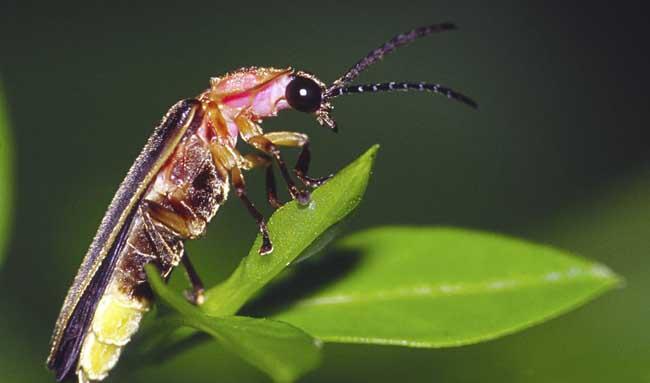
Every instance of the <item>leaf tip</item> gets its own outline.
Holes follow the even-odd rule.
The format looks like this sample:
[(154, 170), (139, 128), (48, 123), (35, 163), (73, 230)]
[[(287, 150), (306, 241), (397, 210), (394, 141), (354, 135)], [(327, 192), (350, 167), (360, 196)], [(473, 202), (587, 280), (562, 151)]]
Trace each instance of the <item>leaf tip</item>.
[(600, 280), (604, 281), (607, 287), (616, 288), (625, 288), (626, 284), (625, 278), (624, 278), (616, 273), (606, 265), (598, 263), (595, 263), (590, 270), (590, 274), (594, 277)]
[(378, 151), (380, 148), (380, 144), (374, 144), (361, 156), (364, 157), (370, 157), (371, 160), (374, 160)]
[(366, 179), (372, 171), (374, 164), (375, 159), (380, 146), (379, 144), (374, 144), (353, 162), (339, 172), (340, 175), (346, 173), (352, 169), (355, 169), (354, 172), (366, 173)]

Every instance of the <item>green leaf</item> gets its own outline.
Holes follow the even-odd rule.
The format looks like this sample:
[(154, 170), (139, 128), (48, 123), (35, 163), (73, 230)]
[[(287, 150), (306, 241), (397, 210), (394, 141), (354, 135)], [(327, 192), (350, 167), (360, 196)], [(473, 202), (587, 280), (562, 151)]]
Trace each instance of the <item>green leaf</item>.
[(0, 83), (0, 265), (4, 257), (5, 249), (9, 237), (10, 225), (10, 221), (12, 213), (12, 198), (13, 187), (12, 162), (13, 155), (12, 152), (12, 142), (9, 130), (9, 124), (2, 86)]
[(236, 316), (224, 317), (213, 317), (205, 314), (167, 287), (160, 277), (156, 268), (151, 265), (147, 265), (146, 270), (149, 281), (158, 298), (164, 303), (177, 311), (178, 315), (164, 318), (168, 322), (175, 322), (179, 325), (189, 326), (209, 334), (227, 349), (266, 373), (277, 382), (292, 382), (305, 373), (315, 368), (320, 363), (320, 342), (296, 327), (279, 321)]
[[(293, 262), (322, 246), (343, 221), (358, 205), (362, 198), (369, 180), (375, 157), (379, 147), (375, 145), (312, 193), (311, 202), (308, 206), (301, 206), (293, 201), (286, 204), (273, 214), (268, 223), (269, 232), (274, 244), (274, 252), (263, 257), (257, 253), (262, 239), (258, 236), (248, 254), (229, 278), (221, 284), (206, 291), (205, 302), (201, 307), (202, 311), (211, 316), (224, 316), (233, 315), (266, 284)], [(178, 345), (184, 345), (183, 341), (193, 335), (193, 331), (175, 331), (176, 324), (163, 321), (157, 321), (144, 327), (140, 333), (137, 355), (146, 355), (158, 360), (178, 351)], [(183, 309), (183, 305), (179, 303), (178, 309)]]
[(296, 325), (322, 340), (332, 342), (383, 344), (416, 347), (448, 347), (480, 342), (514, 332), (549, 319), (578, 306), (620, 283), (619, 278), (605, 266), (576, 257), (555, 249), (497, 235), (446, 228), (386, 227), (355, 234), (341, 241), (338, 247), (340, 257), (356, 257), (356, 266), (340, 279), (278, 314), (276, 318)]
[(369, 179), (375, 157), (379, 146), (375, 145), (353, 162), (339, 172), (331, 179), (312, 193), (312, 200), (308, 206), (301, 206), (295, 201), (288, 203), (274, 213), (268, 223), (268, 229), (274, 244), (274, 252), (266, 256), (260, 256), (258, 252), (261, 242), (259, 235), (248, 254), (233, 273), (225, 282), (206, 292), (206, 302), (201, 306), (204, 311), (212, 315), (230, 315), (235, 313), (265, 285), (301, 255), (316, 239), (325, 234), (329, 228), (341, 221), (356, 208), (363, 196)]

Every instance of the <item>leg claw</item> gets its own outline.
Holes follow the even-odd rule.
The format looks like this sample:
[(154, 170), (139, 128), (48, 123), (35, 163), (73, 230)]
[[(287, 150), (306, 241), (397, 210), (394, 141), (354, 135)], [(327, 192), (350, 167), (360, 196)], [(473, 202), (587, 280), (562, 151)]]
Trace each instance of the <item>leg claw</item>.
[(305, 206), (309, 204), (311, 200), (311, 195), (309, 191), (305, 190), (301, 190), (300, 192), (299, 190), (295, 198), (298, 202), (301, 205)]
[(195, 305), (199, 306), (203, 304), (205, 300), (204, 291), (202, 287), (201, 289), (193, 290), (186, 290), (184, 291), (184, 295), (189, 302)]
[(314, 188), (320, 186), (333, 177), (333, 174), (332, 174), (322, 177), (315, 178), (305, 175), (301, 172), (297, 171), (295, 171), (296, 176), (302, 183), (311, 188)]

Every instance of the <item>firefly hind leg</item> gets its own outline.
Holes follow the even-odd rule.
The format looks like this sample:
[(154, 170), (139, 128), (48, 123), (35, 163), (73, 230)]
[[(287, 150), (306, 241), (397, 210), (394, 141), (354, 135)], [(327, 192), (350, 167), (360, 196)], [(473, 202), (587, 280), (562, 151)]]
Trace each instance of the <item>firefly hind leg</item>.
[(283, 132), (273, 132), (264, 134), (264, 136), (276, 146), (295, 147), (300, 147), (301, 149), (300, 155), (294, 168), (294, 172), (297, 178), (307, 186), (312, 187), (316, 187), (321, 185), (333, 176), (332, 175), (316, 178), (309, 177), (307, 174), (311, 158), (310, 143), (308, 136), (304, 134), (295, 132), (281, 131)]
[[(186, 238), (192, 238), (192, 233), (185, 220), (177, 213), (165, 207), (157, 202), (146, 199), (142, 201), (145, 208), (142, 213), (144, 215), (149, 219), (144, 221), (153, 220), (161, 223), (182, 236)], [(155, 227), (148, 225), (147, 229), (155, 231)], [(154, 235), (153, 231), (150, 235)]]
[[(179, 254), (170, 248), (155, 226), (154, 220), (168, 227), (172, 227), (177, 224), (176, 220), (169, 218), (176, 214), (167, 210), (167, 214), (162, 214), (160, 209), (166, 209), (152, 201), (145, 200), (147, 208), (140, 208), (140, 213), (143, 219), (145, 231), (154, 248), (159, 261), (163, 263), (163, 258), (168, 258), (173, 263), (178, 263), (177, 257), (180, 257), (192, 285), (192, 291), (186, 294), (186, 298), (192, 303), (196, 305), (202, 304), (204, 300), (204, 287), (199, 277), (191, 263), (187, 251), (181, 248)], [(151, 206), (158, 206), (159, 210), (155, 210), (155, 219), (152, 215)], [(165, 254), (170, 254), (171, 256), (165, 257)]]
[[(161, 265), (165, 263), (176, 266), (182, 256), (182, 247), (176, 251), (172, 249), (155, 225), (154, 220), (149, 209), (143, 208), (142, 206), (138, 209), (144, 224), (145, 232), (155, 250), (155, 254)], [(156, 217), (156, 221), (161, 223), (164, 225), (168, 225), (165, 221), (161, 220)], [(166, 279), (169, 275), (162, 275)], [(152, 202), (150, 201), (144, 200), (147, 202)]]
[(191, 302), (196, 305), (201, 305), (204, 301), (204, 286), (201, 280), (191, 262), (187, 250), (185, 250), (182, 259), (182, 263), (186, 271), (188, 277), (192, 286), (192, 291), (186, 291), (185, 294), (186, 298)]

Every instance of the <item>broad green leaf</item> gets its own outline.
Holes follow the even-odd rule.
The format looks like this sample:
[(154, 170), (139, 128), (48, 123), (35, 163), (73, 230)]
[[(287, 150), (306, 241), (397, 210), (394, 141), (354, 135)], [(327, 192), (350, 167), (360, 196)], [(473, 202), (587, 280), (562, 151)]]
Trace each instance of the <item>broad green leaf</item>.
[(178, 314), (166, 318), (165, 322), (175, 322), (179, 325), (189, 326), (209, 334), (227, 349), (266, 373), (277, 382), (292, 382), (305, 373), (313, 369), (320, 363), (320, 342), (296, 327), (283, 322), (266, 319), (259, 319), (239, 316), (215, 317), (209, 316), (190, 304), (166, 286), (160, 277), (155, 267), (148, 265), (146, 269), (149, 281), (158, 298), (167, 305), (176, 310)]
[(383, 344), (416, 347), (447, 347), (479, 342), (514, 332), (551, 318), (582, 304), (618, 284), (619, 278), (604, 266), (576, 257), (555, 249), (497, 235), (447, 228), (385, 227), (359, 233), (343, 239), (337, 247), (341, 257), (356, 257), (357, 263), (343, 277), (277, 315), (277, 319), (292, 323), (324, 341), (335, 342)]
[(258, 251), (261, 241), (260, 235), (255, 241), (250, 251), (230, 277), (225, 282), (206, 292), (206, 302), (201, 306), (205, 312), (214, 315), (230, 315), (236, 313), (254, 294), (299, 257), (313, 242), (326, 233), (329, 228), (341, 221), (356, 208), (363, 196), (368, 182), (378, 147), (376, 144), (349, 165), (340, 171), (331, 179), (313, 192), (309, 206), (301, 206), (295, 201), (288, 203), (273, 214), (268, 223), (268, 228), (274, 244), (274, 252), (266, 256), (259, 256)]
[(12, 164), (12, 142), (9, 130), (9, 124), (2, 86), (0, 83), (0, 265), (4, 257), (5, 249), (8, 240), (10, 228), (10, 220), (12, 212), (12, 195), (13, 187)]

